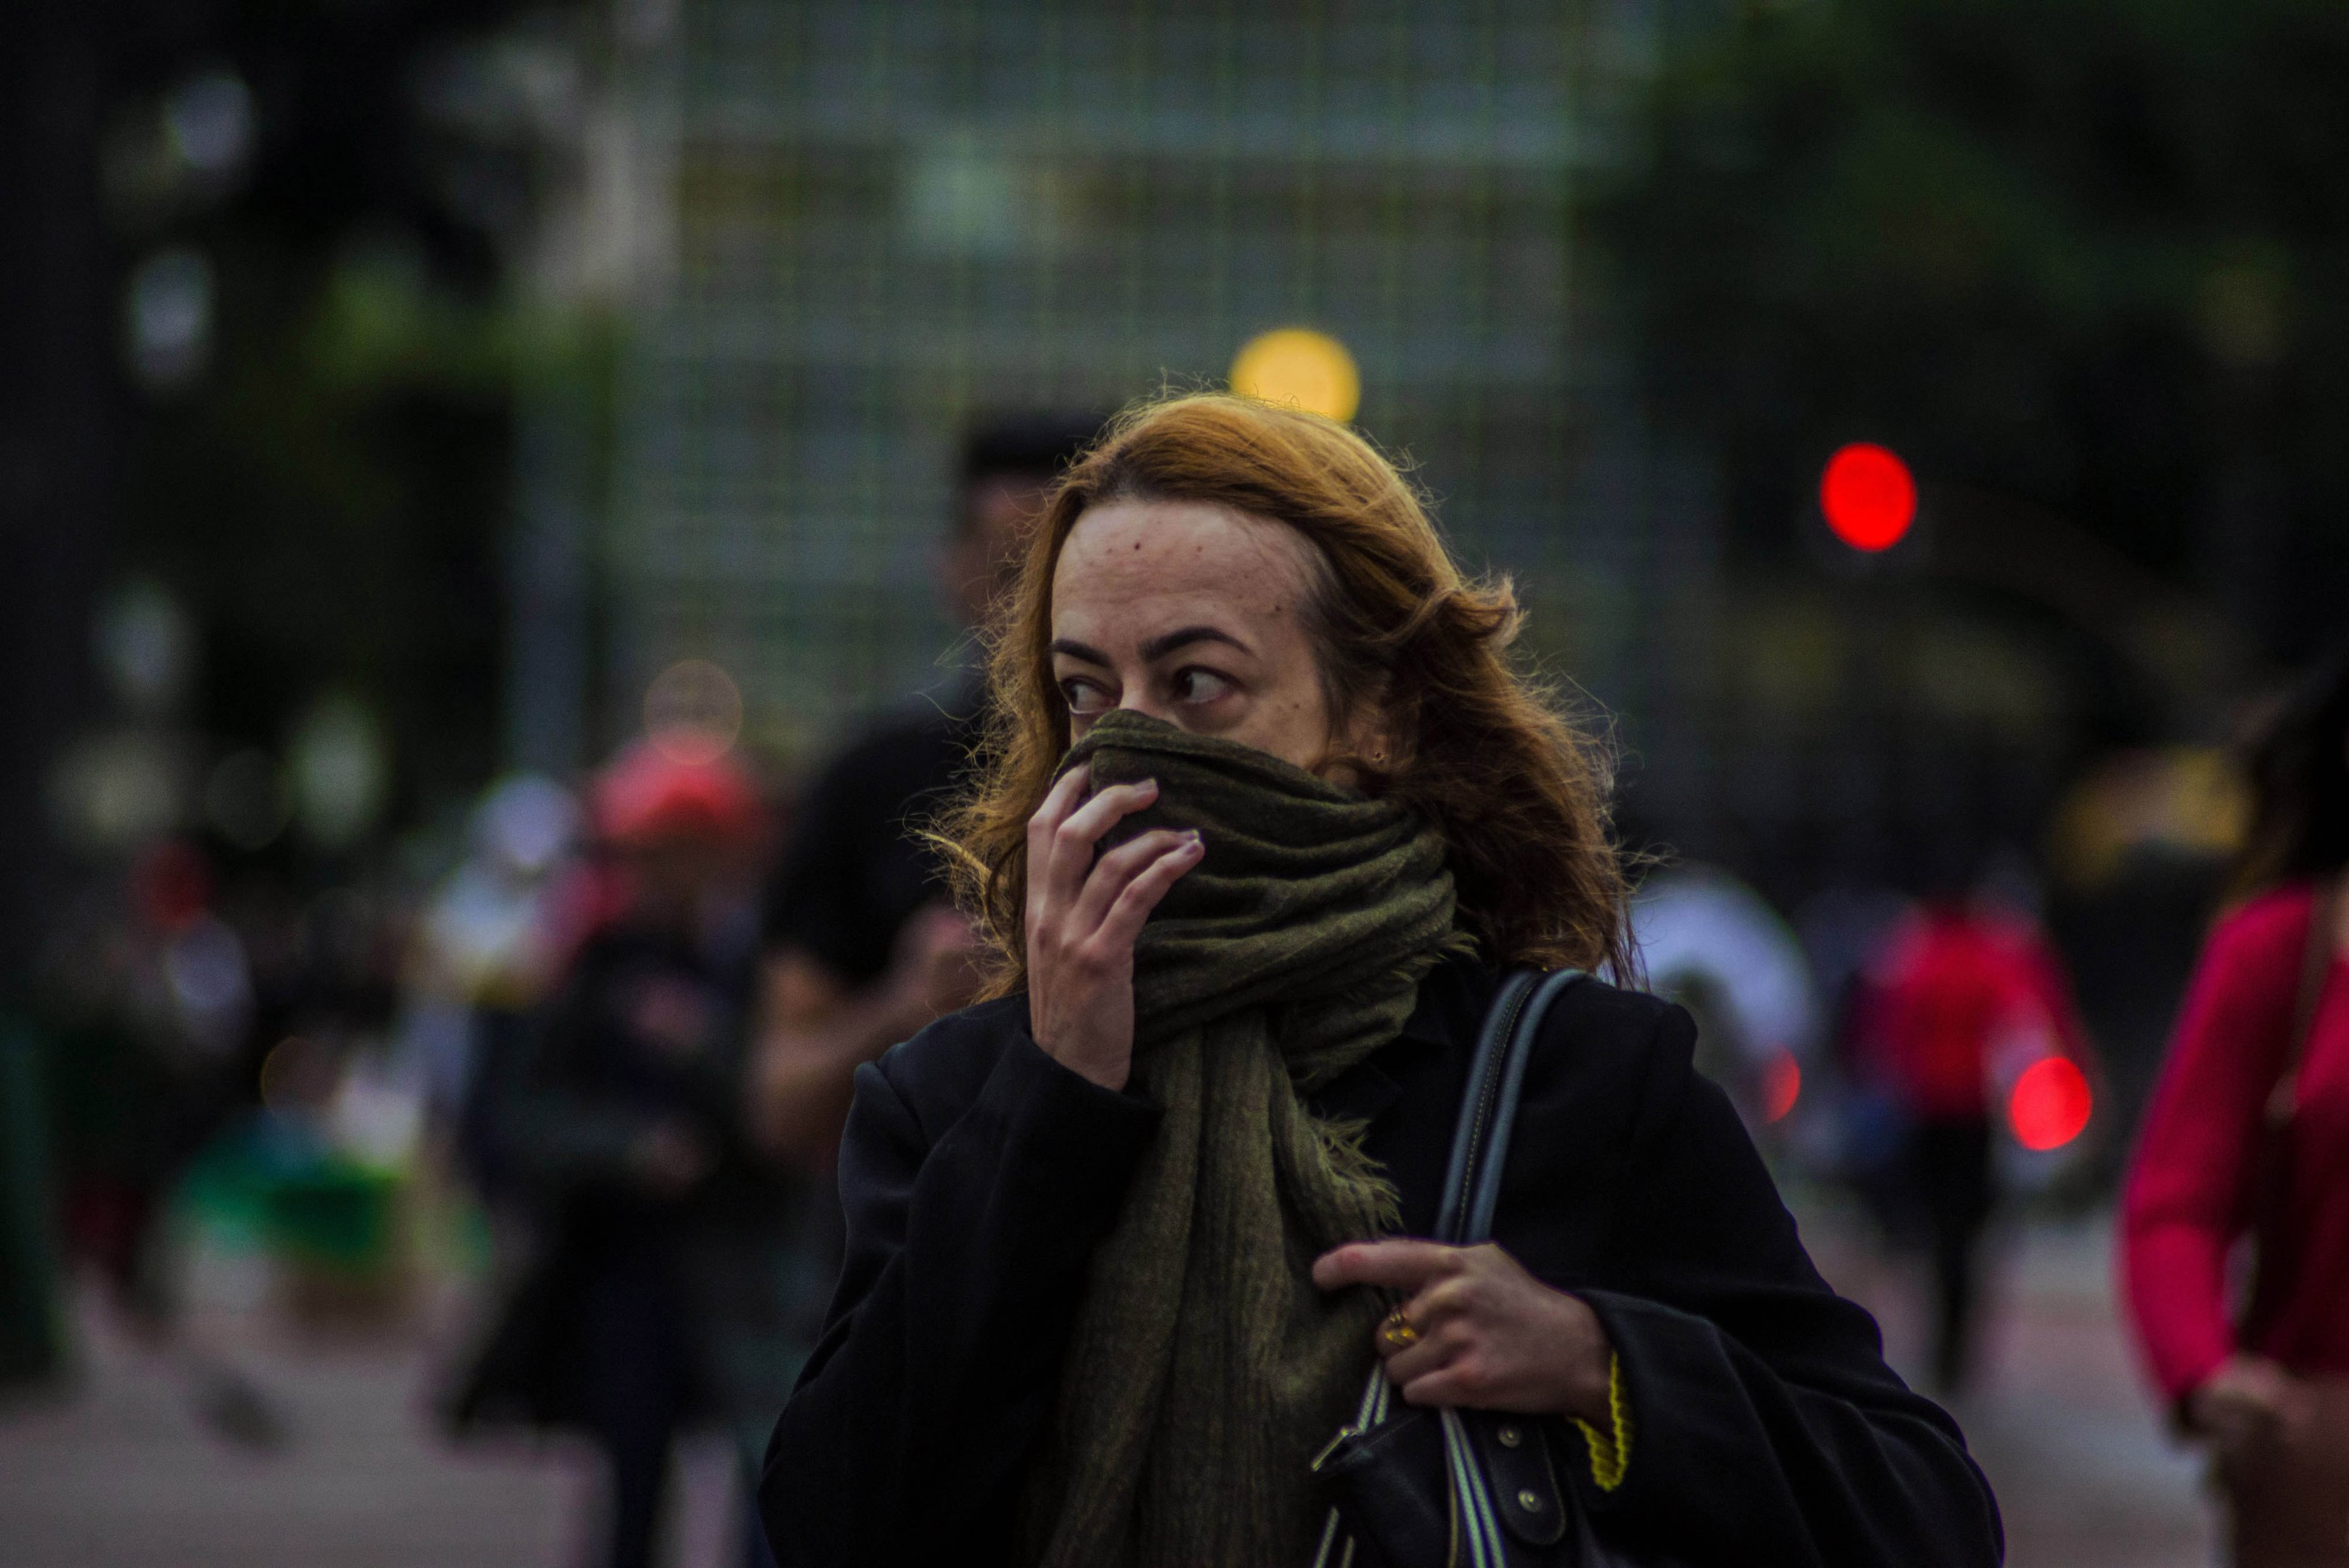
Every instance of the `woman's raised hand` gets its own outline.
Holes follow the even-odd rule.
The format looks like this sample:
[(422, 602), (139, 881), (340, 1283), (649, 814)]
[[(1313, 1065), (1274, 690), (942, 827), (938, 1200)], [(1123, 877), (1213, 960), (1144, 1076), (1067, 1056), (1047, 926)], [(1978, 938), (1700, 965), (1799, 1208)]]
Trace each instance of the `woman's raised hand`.
[(1130, 1076), (1133, 1030), (1133, 949), (1144, 923), (1172, 884), (1199, 862), (1205, 850), (1197, 834), (1161, 829), (1145, 833), (1096, 857), (1096, 846), (1114, 824), (1157, 799), (1155, 781), (1111, 785), (1090, 794), (1088, 771), (1079, 767), (1059, 780), (1029, 822), (1025, 934), (1031, 1032), (1040, 1045), (1059, 1062), (1102, 1086), (1122, 1090)]
[(1379, 1332), (1373, 1339), (1389, 1377), (1411, 1404), (1576, 1416), (1602, 1426), (1609, 1420), (1611, 1349), (1601, 1324), (1586, 1303), (1538, 1282), (1495, 1243), (1461, 1249), (1426, 1241), (1399, 1239), (1344, 1246), (1325, 1254), (1313, 1265), (1314, 1282), (1326, 1291), (1357, 1283), (1388, 1287), (1407, 1296), (1401, 1314), (1412, 1331), (1407, 1337)]

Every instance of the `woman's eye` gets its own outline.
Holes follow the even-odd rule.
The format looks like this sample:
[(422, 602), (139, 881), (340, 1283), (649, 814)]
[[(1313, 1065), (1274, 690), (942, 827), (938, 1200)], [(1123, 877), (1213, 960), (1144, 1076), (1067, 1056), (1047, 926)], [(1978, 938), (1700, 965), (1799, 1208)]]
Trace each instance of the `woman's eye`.
[(1175, 675), (1173, 684), (1175, 700), (1187, 703), (1203, 703), (1214, 701), (1234, 690), (1234, 682), (1228, 678), (1209, 670), (1195, 667), (1181, 670)]
[(1063, 680), (1059, 684), (1065, 703), (1071, 715), (1097, 712), (1107, 705), (1106, 693), (1092, 681), (1071, 679)]

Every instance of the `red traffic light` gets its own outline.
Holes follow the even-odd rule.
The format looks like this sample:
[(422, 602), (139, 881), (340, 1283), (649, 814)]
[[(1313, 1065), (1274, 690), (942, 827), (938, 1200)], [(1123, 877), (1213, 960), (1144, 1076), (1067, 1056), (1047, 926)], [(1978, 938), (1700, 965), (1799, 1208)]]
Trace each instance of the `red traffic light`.
[(2011, 1093), (2008, 1109), (2010, 1122), (2018, 1142), (2029, 1150), (2044, 1151), (2070, 1142), (2085, 1127), (2092, 1112), (2092, 1092), (2085, 1075), (2075, 1064), (2061, 1056), (2047, 1056), (2034, 1063), (2019, 1076)]
[(1898, 455), (1879, 444), (1858, 442), (1840, 447), (1828, 460), (1820, 483), (1819, 502), (1826, 522), (1837, 538), (1853, 548), (1872, 553), (1889, 548), (1909, 532), (1917, 512), (1917, 489), (1909, 470)]

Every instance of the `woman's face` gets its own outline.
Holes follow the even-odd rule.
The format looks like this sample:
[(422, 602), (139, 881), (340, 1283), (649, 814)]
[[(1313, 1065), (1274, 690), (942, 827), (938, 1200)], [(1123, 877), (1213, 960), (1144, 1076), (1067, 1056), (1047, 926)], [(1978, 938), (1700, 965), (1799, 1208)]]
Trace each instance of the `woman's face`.
[(1092, 508), (1081, 515), (1061, 549), (1052, 581), (1052, 673), (1071, 713), (1073, 740), (1101, 713), (1121, 707), (1149, 714), (1191, 732), (1235, 741), (1317, 772), (1334, 748), (1331, 717), (1303, 611), (1309, 586), (1309, 544), (1283, 524), (1208, 505), (1178, 502), (1121, 501)]

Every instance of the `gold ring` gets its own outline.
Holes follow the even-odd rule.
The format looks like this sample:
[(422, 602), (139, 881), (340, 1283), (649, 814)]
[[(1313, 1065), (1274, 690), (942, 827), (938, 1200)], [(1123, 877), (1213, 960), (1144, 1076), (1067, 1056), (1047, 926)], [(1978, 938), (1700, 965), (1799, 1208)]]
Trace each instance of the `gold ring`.
[(1396, 1349), (1408, 1348), (1421, 1339), (1420, 1330), (1410, 1320), (1404, 1308), (1398, 1307), (1382, 1321), (1379, 1332), (1383, 1342)]

